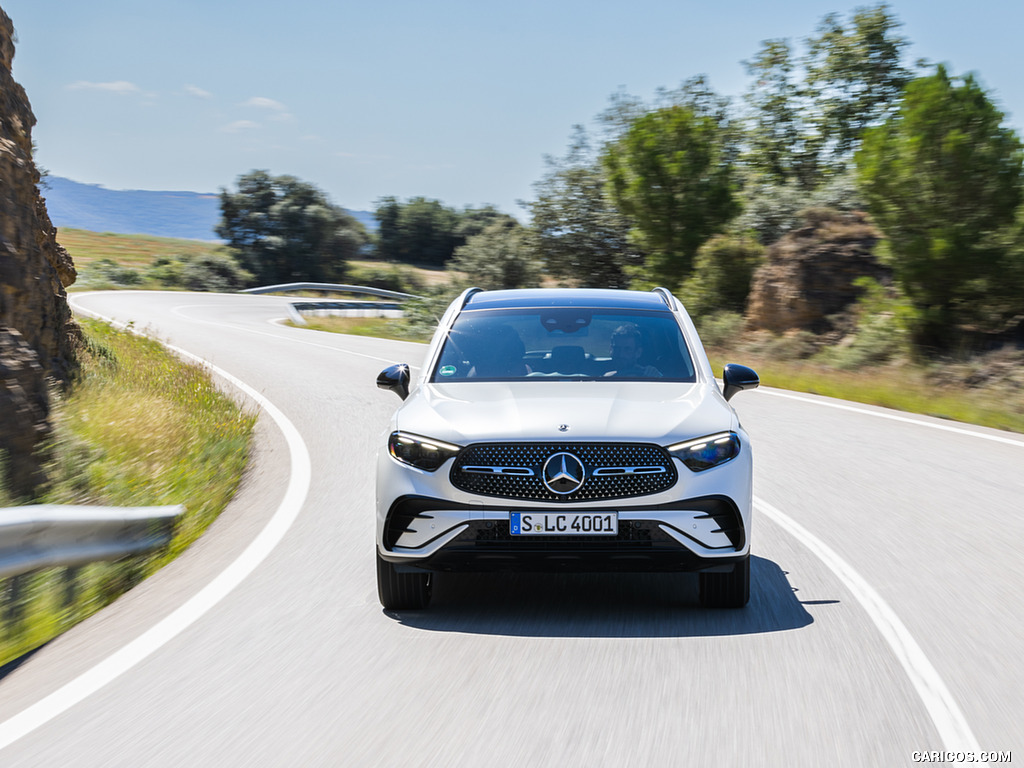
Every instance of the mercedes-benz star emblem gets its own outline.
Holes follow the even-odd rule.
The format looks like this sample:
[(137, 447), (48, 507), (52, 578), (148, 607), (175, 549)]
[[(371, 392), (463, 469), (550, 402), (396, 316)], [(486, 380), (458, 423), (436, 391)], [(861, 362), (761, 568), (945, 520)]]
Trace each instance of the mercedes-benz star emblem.
[(565, 424), (561, 424), (559, 425), (558, 426), (558, 430), (562, 432), (564, 432), (568, 431), (569, 427), (569, 425)]
[(585, 470), (582, 461), (572, 454), (563, 452), (551, 455), (543, 465), (543, 481), (545, 486), (554, 493), (561, 495), (566, 495), (575, 492), (582, 486), (585, 479)]

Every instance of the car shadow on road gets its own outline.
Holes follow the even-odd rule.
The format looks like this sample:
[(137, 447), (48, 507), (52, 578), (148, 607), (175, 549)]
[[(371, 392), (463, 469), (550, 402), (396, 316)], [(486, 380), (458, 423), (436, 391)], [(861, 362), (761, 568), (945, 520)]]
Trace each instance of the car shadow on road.
[(798, 629), (814, 621), (797, 597), (784, 571), (771, 560), (752, 556), (751, 595), (749, 604), (742, 610), (709, 610), (701, 607), (698, 598), (698, 577), (694, 574), (440, 574), (436, 576), (433, 600), (428, 610), (386, 612), (404, 625), (430, 631), (533, 637), (685, 637), (756, 634)]

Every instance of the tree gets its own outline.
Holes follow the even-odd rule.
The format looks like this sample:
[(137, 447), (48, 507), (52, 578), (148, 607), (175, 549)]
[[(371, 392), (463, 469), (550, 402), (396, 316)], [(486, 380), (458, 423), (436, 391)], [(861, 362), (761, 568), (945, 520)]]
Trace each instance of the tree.
[(723, 230), (725, 225), (738, 211), (731, 136), (714, 116), (701, 114), (691, 105), (676, 105), (649, 112), (636, 119), (620, 139), (607, 147), (602, 158), (608, 178), (608, 191), (616, 206), (634, 221), (631, 234), (634, 243), (647, 253), (647, 267), (654, 281), (674, 287), (690, 273), (697, 250), (707, 239)]
[(441, 266), (451, 258), (456, 248), (464, 242), (458, 233), (459, 215), (456, 211), (443, 205), (440, 201), (417, 196), (402, 204), (392, 197), (385, 197), (378, 201), (375, 215), (379, 223), (377, 249), (378, 256), (383, 260)]
[[(746, 165), (755, 173), (757, 183), (793, 188), (808, 193), (833, 175), (843, 172), (865, 129), (891, 116), (912, 73), (901, 63), (908, 40), (895, 34), (900, 24), (885, 4), (857, 10), (847, 25), (834, 13), (823, 17), (815, 35), (806, 40), (807, 53), (797, 60), (788, 39), (763, 40), (760, 51), (744, 65), (754, 79), (744, 98), (748, 105)], [(806, 75), (801, 81), (795, 74), (802, 70)]]
[(537, 253), (534, 233), (514, 221), (496, 221), (482, 232), (470, 238), (465, 245), (459, 247), (449, 265), (450, 269), (463, 272), (471, 284), (487, 289), (538, 287), (542, 272), (542, 265)]
[(791, 47), (786, 39), (763, 40), (761, 49), (754, 58), (743, 63), (754, 81), (744, 97), (748, 107), (746, 164), (771, 185), (796, 187), (801, 190), (810, 190), (818, 182), (818, 159), (820, 141), (808, 119), (812, 112), (806, 88), (792, 79), (795, 64)]
[(897, 279), (924, 319), (921, 340), (932, 345), (949, 346), (948, 332), (955, 324), (976, 318), (990, 291), (1000, 291), (1011, 252), (1000, 245), (998, 234), (1011, 226), (1022, 197), (1022, 160), (1020, 140), (1012, 130), (1003, 126), (1003, 116), (970, 74), (956, 84), (941, 64), (933, 75), (917, 78), (908, 85), (899, 112), (880, 126), (866, 130), (856, 158), (859, 183), (872, 214), (889, 241), (890, 259)]
[(517, 222), (515, 218), (500, 211), (492, 205), (487, 205), (477, 208), (467, 207), (458, 214), (458, 222), (454, 231), (460, 246), (470, 238), (481, 233), (491, 225), (495, 223), (503, 223), (509, 225)]
[(849, 26), (844, 26), (836, 14), (828, 14), (819, 25), (817, 36), (808, 39), (809, 52), (805, 60), (808, 85), (819, 116), (817, 120), (821, 146), (840, 165), (855, 147), (866, 128), (887, 118), (897, 108), (904, 88), (911, 78), (911, 72), (902, 64), (903, 52), (910, 42), (894, 33), (900, 25), (885, 3), (872, 8), (861, 8), (855, 12)]
[(544, 177), (533, 185), (538, 197), (529, 204), (533, 225), (538, 235), (538, 248), (549, 272), (576, 286), (622, 288), (629, 285), (628, 265), (637, 265), (642, 258), (628, 241), (629, 222), (608, 199), (605, 173), (599, 159), (591, 149), (584, 129), (578, 126), (565, 159), (546, 158), (548, 170)]
[(226, 241), (242, 267), (253, 274), (259, 283), (272, 284), (299, 281), (329, 282), (342, 279), (346, 261), (357, 257), (368, 239), (362, 225), (342, 209), (331, 204), (319, 189), (292, 176), (272, 176), (265, 170), (256, 170), (237, 178), (238, 192), (230, 192), (222, 188), (220, 196), (222, 218), (215, 232)]

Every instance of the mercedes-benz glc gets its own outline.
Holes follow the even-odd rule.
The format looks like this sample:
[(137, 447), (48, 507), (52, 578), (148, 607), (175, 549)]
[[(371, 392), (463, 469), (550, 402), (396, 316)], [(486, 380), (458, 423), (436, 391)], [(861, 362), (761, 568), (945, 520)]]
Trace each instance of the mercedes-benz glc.
[(707, 607), (743, 607), (749, 599), (752, 454), (749, 438), (728, 401), (736, 392), (758, 386), (758, 375), (744, 366), (726, 365), (720, 389), (689, 315), (669, 290), (648, 292), (600, 289), (468, 290), (451, 304), (438, 326), (416, 377), (405, 363), (392, 366), (380, 373), (376, 384), (403, 397), (383, 438), (378, 462), (376, 547), (378, 594), (387, 609), (421, 609), (430, 601), (434, 572), (516, 571), (644, 571), (699, 572), (700, 600)]

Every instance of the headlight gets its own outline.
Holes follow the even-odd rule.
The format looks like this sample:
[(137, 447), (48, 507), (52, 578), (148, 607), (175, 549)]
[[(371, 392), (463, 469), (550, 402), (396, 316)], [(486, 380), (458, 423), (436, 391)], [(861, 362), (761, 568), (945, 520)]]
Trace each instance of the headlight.
[(719, 465), (729, 461), (737, 456), (740, 450), (740, 441), (737, 434), (730, 432), (724, 432), (705, 437), (678, 443), (670, 446), (666, 449), (694, 472), (699, 472)]
[(400, 432), (393, 432), (389, 438), (388, 445), (390, 454), (396, 459), (411, 466), (428, 471), (435, 471), (448, 459), (458, 454), (462, 449), (458, 446), (427, 438)]

